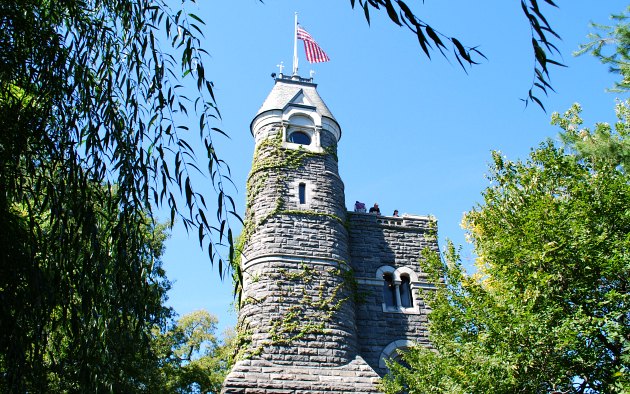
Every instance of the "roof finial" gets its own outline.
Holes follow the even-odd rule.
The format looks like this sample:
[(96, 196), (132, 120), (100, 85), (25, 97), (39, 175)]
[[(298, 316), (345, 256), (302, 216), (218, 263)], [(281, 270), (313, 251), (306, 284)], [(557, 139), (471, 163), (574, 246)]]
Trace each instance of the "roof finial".
[(282, 61), (277, 65), (275, 66), (279, 68), (279, 74), (282, 74), (283, 72), (284, 64), (283, 66), (283, 61)]
[(315, 74), (315, 71), (311, 69), (309, 73), (310, 74), (310, 78), (312, 81)]

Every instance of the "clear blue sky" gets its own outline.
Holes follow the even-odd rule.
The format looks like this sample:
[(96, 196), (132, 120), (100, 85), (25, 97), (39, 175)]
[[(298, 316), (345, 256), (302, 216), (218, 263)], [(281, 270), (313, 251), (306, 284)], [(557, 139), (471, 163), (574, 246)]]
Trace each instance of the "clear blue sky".
[[(547, 138), (556, 138), (558, 130), (548, 124), (552, 111), (564, 112), (576, 101), (583, 105), (586, 126), (598, 121), (615, 121), (613, 107), (618, 94), (604, 92), (614, 79), (601, 64), (589, 56), (575, 58), (570, 54), (586, 41), (590, 21), (608, 23), (610, 14), (625, 9), (627, 1), (558, 1), (560, 9), (545, 8), (545, 15), (562, 38), (557, 44), (567, 69), (552, 69), (552, 83), (557, 92), (544, 99), (547, 115), (533, 104), (527, 110), (519, 99), (525, 96), (532, 82), (533, 62), (529, 29), (517, 0), (491, 0), (480, 2), (460, 0), (410, 0), (415, 12), (441, 32), (459, 37), (466, 45), (477, 45), (489, 59), (464, 73), (458, 64), (435, 54), (429, 62), (410, 32), (391, 23), (384, 13), (374, 13), (369, 27), (360, 9), (352, 10), (348, 0), (265, 0), (202, 1), (194, 11), (207, 22), (205, 48), (212, 56), (205, 73), (215, 82), (217, 101), (223, 117), (219, 125), (232, 139), (219, 141), (219, 155), (229, 163), (237, 190), (233, 192), (241, 214), (244, 209), (244, 187), (253, 151), (253, 142), (248, 125), (274, 84), (271, 75), (282, 60), (290, 71), (293, 47), (293, 15), (297, 10), (301, 23), (332, 59), (327, 63), (308, 65), (300, 45), (300, 74), (306, 77), (313, 68), (319, 92), (342, 127), (339, 155), (340, 175), (344, 181), (347, 207), (357, 199), (370, 205), (377, 201), (385, 215), (398, 208), (399, 212), (437, 216), (440, 245), (447, 239), (465, 245), (464, 233), (459, 226), (463, 213), (482, 201), (481, 192), (488, 184), (485, 176), (491, 150), (499, 150), (510, 159), (525, 158), (531, 149)], [(168, 303), (181, 315), (203, 307), (219, 317), (221, 328), (235, 325), (236, 315), (230, 312), (232, 283), (220, 281), (216, 267), (211, 266), (206, 254), (199, 249), (196, 235), (188, 236), (181, 226), (176, 226), (167, 245), (164, 261), (168, 276), (174, 283)], [(469, 246), (462, 251), (465, 264), (470, 265), (473, 257)]]

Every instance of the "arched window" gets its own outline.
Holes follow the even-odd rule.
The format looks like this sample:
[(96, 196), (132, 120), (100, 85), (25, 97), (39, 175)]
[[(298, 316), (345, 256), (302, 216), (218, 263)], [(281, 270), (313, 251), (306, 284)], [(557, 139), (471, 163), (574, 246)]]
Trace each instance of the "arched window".
[(409, 267), (404, 266), (396, 268), (391, 265), (383, 265), (376, 270), (375, 279), (382, 280), (382, 291), (383, 295), (382, 302), (382, 308), (383, 312), (391, 313), (394, 312), (408, 314), (417, 314), (421, 313), (420, 308), (421, 302), (415, 298), (419, 294), (414, 294), (415, 288), (419, 285), (418, 275)]
[(307, 133), (300, 131), (295, 131), (290, 134), (288, 138), (289, 142), (298, 144), (303, 145), (310, 145), (311, 143), (311, 138)]
[(383, 273), (383, 296), (384, 304), (388, 307), (396, 307), (396, 289), (395, 287), (392, 273)]
[(306, 202), (306, 184), (304, 183), (300, 183), (298, 189), (299, 199), (299, 203), (301, 204), (305, 204)]
[(412, 368), (411, 367), (409, 363), (403, 359), (403, 355), (399, 352), (403, 352), (408, 351), (408, 348), (404, 347), (402, 348), (396, 349), (396, 355), (394, 356), (389, 359), (399, 364), (408, 369)]
[(398, 340), (391, 343), (383, 349), (379, 358), (379, 368), (386, 370), (387, 369), (386, 360), (391, 360), (396, 362), (404, 366), (404, 367), (408, 367), (408, 364), (401, 358), (400, 351), (405, 352), (417, 344), (415, 342), (407, 339)]
[(410, 279), (408, 275), (401, 275), (400, 293), (401, 303), (402, 308), (408, 308), (413, 307), (413, 300), (412, 296), (410, 283)]

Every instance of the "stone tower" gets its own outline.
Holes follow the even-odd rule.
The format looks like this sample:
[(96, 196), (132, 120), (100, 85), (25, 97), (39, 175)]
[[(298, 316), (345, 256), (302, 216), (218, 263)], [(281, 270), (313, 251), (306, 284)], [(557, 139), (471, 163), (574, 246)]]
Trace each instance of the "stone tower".
[(386, 372), (384, 358), (396, 358), (396, 350), (418, 342), (426, 342), (425, 316), (418, 290), (423, 286), (417, 262), (423, 247), (437, 250), (437, 243), (427, 235), (435, 233), (433, 219), (420, 217), (386, 218), (368, 214), (346, 212), (344, 187), (338, 173), (337, 144), (341, 136), (341, 128), (319, 95), (311, 79), (280, 74), (272, 90), (251, 123), (255, 144), (253, 164), (247, 182), (247, 203), (245, 224), (237, 245), (240, 261), (236, 271), (241, 278), (240, 307), (238, 321), (238, 360), (224, 383), (224, 393), (375, 393), (379, 375)]

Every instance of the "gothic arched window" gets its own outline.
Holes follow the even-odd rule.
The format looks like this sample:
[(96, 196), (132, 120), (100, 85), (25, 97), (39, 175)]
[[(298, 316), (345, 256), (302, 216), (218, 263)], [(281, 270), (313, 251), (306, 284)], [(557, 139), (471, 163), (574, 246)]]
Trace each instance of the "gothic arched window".
[(383, 273), (383, 296), (384, 304), (388, 307), (396, 307), (396, 290), (394, 282), (392, 273)]
[(413, 293), (419, 284), (418, 276), (411, 268), (403, 266), (396, 268), (391, 265), (383, 265), (377, 269), (375, 277), (382, 281), (382, 310), (389, 313), (394, 312), (409, 314), (416, 314), (421, 313), (420, 308), (421, 302), (414, 298), (418, 295)]
[(410, 281), (409, 275), (401, 275), (400, 293), (401, 303), (402, 308), (409, 308), (413, 306), (413, 302), (411, 290)]

